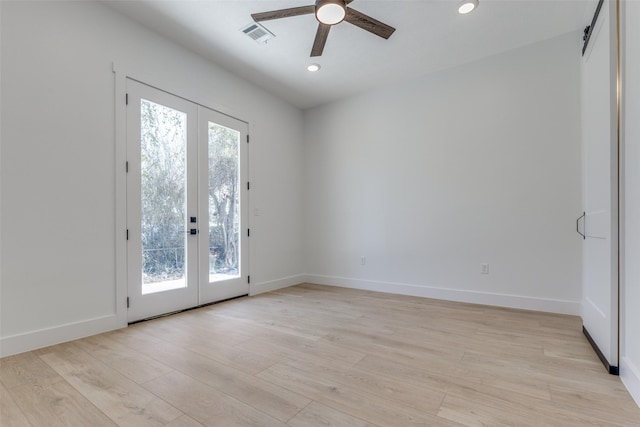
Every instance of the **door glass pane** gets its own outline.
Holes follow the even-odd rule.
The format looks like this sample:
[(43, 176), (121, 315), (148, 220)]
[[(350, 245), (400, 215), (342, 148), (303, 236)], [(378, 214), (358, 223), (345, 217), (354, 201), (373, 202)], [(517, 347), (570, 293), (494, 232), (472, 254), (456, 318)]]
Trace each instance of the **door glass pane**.
[(239, 151), (240, 132), (214, 123), (208, 122), (208, 157), (209, 171), (208, 182), (209, 210), (209, 281), (213, 282), (239, 276), (239, 255), (240, 205), (239, 178)]
[(185, 211), (186, 193), (186, 164), (187, 118), (185, 113), (142, 99), (141, 104), (141, 228), (142, 250), (142, 294), (145, 294), (186, 287), (185, 261), (186, 219)]

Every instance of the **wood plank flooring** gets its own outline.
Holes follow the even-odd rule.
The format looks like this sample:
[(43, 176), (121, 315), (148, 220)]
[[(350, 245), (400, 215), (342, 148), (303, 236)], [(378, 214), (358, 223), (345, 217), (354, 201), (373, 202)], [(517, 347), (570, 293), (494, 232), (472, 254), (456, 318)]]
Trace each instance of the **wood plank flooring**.
[(618, 378), (607, 374), (582, 334), (580, 318), (306, 284), (270, 293), (239, 299), (139, 324), (128, 328), (1, 359), (0, 364), (0, 426), (14, 426), (172, 426), (267, 426), (294, 427), (327, 426), (369, 427), (382, 426), (640, 426), (640, 411)]

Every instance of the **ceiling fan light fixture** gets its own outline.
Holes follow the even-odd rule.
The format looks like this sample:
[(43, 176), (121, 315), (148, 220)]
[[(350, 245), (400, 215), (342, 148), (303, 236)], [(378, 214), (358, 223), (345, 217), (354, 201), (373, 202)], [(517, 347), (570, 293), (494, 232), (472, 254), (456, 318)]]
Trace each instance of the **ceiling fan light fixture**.
[(353, 8), (346, 6), (354, 0), (315, 0), (315, 3), (309, 5), (263, 12), (250, 14), (255, 23), (264, 21), (302, 15), (309, 15), (314, 14), (318, 23), (316, 33), (311, 50), (310, 55), (312, 58), (321, 56), (325, 46), (331, 28), (344, 20), (351, 24), (386, 40), (394, 33), (396, 29)]
[(316, 3), (316, 7), (315, 14), (318, 21), (324, 24), (330, 25), (334, 25), (341, 22), (346, 17), (346, 6), (344, 0), (318, 0)]
[(458, 12), (461, 14), (465, 14), (469, 13), (475, 9), (478, 5), (479, 4), (478, 0), (463, 0), (463, 1), (459, 3)]

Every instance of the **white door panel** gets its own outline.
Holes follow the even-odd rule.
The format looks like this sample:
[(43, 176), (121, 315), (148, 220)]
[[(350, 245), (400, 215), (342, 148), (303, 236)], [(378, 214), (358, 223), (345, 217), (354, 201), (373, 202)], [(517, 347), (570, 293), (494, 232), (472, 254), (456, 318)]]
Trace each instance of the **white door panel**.
[(585, 208), (583, 258), (583, 325), (610, 367), (618, 367), (618, 341), (617, 232), (617, 169), (616, 108), (615, 40), (615, 1), (605, 0), (595, 26), (592, 30), (588, 46), (582, 61), (582, 119), (584, 204)]
[(187, 217), (197, 215), (197, 201), (195, 197), (197, 182), (197, 109), (195, 105), (180, 98), (128, 79), (127, 84), (128, 103), (127, 108), (127, 151), (128, 171), (127, 176), (128, 284), (129, 322), (197, 305), (198, 290), (197, 275), (197, 235), (187, 234), (188, 226)]
[[(199, 111), (199, 134), (200, 142), (199, 159), (200, 169), (206, 172), (200, 175), (200, 195), (199, 214), (202, 219), (208, 218), (208, 227), (202, 227), (200, 231), (200, 304), (223, 300), (249, 293), (248, 274), (248, 193), (248, 127), (247, 123), (217, 112), (201, 107)], [(219, 167), (225, 167), (227, 172), (233, 173), (219, 173)]]

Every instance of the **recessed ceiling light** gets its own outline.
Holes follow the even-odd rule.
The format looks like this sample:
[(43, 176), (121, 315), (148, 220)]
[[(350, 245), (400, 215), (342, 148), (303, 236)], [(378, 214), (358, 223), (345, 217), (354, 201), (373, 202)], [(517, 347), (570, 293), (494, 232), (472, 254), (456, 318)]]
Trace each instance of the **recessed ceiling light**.
[(459, 4), (458, 11), (461, 14), (466, 14), (474, 10), (478, 5), (478, 0), (464, 0)]
[(315, 72), (319, 71), (321, 67), (320, 65), (316, 63), (313, 63), (307, 66), (307, 70), (311, 72)]

